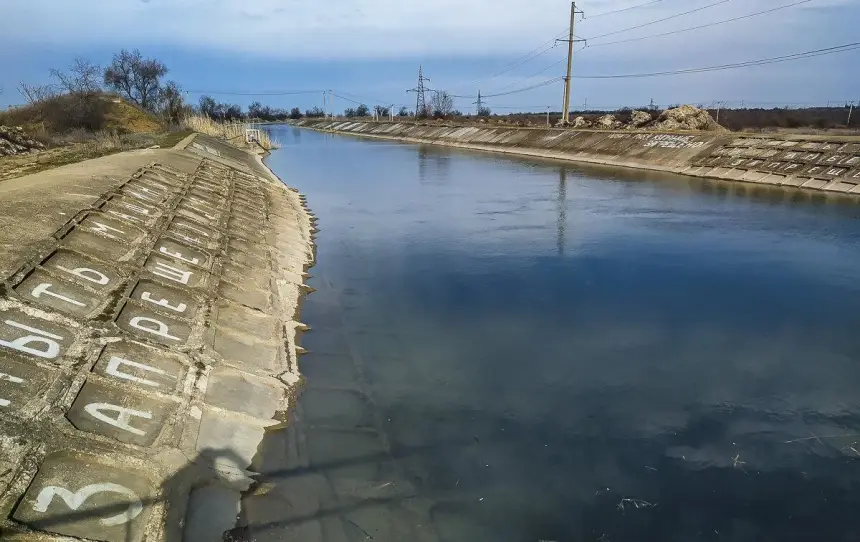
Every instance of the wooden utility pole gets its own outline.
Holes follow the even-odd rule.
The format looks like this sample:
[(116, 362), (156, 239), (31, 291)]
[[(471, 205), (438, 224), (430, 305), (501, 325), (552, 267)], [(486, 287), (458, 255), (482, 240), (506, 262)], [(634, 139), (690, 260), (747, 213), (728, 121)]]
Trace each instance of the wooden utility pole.
[[(854, 106), (854, 102), (850, 102), (849, 105), (849, 110), (848, 117), (846, 125), (846, 127), (850, 127), (850, 124)], [(857, 103), (860, 104), (860, 102)]]
[(575, 40), (575, 14), (584, 12), (577, 11), (575, 1), (571, 3), (571, 10), (569, 35), (569, 39), (565, 40), (555, 40), (558, 41), (568, 41), (568, 47), (567, 75), (564, 80), (565, 84), (562, 117), (562, 125), (569, 124), (569, 116), (571, 96), (572, 60), (574, 50), (574, 42), (583, 40)]

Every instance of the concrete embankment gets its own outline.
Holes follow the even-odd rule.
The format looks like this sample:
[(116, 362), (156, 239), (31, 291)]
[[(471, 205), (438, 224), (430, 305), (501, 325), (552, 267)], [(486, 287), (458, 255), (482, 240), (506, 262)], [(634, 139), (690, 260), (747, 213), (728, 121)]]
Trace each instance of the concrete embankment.
[(754, 183), (764, 185), (793, 187), (841, 194), (860, 195), (860, 137), (764, 135), (758, 136), (721, 133), (663, 133), (655, 132), (571, 130), (476, 126), (465, 127), (395, 123), (304, 120), (295, 125), (318, 130), (367, 137), (388, 139), (550, 159), (663, 171), (699, 177)]
[(0, 540), (66, 540), (70, 538), (113, 542), (214, 541), (235, 525), (241, 494), (251, 483), (248, 470), (267, 426), (279, 423), (294, 385), (298, 382), (296, 332), (304, 327), (295, 319), (306, 269), (313, 261), (313, 219), (304, 206), (304, 197), (284, 185), (255, 156), (197, 134), (173, 149), (151, 149), (122, 153), (0, 183), (0, 391)]

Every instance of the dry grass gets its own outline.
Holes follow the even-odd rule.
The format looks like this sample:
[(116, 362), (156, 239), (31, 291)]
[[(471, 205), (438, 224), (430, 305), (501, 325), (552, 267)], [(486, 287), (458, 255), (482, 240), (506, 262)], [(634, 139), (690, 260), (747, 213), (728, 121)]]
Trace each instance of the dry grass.
[[(183, 121), (183, 126), (188, 129), (211, 136), (224, 139), (228, 142), (237, 146), (246, 146), (246, 129), (250, 129), (255, 128), (255, 125), (239, 121), (217, 122), (208, 117), (204, 116), (195, 115), (186, 117)], [(280, 144), (275, 138), (271, 138), (267, 132), (261, 129), (259, 131), (259, 144), (264, 150), (268, 151), (279, 148)]]
[(152, 146), (158, 142), (155, 136), (140, 134), (121, 134), (103, 131), (95, 133), (80, 129), (52, 138), (52, 142), (57, 147), (38, 153), (4, 157), (0, 159), (0, 180), (13, 178), (120, 152)]

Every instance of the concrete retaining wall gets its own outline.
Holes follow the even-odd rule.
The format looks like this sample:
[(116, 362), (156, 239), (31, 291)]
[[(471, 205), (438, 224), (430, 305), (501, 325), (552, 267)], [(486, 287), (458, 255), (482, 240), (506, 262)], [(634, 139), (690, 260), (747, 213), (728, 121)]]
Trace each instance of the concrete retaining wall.
[(368, 137), (390, 139), (536, 157), (670, 172), (693, 176), (779, 186), (787, 186), (845, 194), (860, 195), (860, 137), (796, 136), (775, 135), (757, 136), (730, 134), (568, 130), (500, 127), (465, 127), (391, 123), (304, 120), (295, 125), (317, 130)]

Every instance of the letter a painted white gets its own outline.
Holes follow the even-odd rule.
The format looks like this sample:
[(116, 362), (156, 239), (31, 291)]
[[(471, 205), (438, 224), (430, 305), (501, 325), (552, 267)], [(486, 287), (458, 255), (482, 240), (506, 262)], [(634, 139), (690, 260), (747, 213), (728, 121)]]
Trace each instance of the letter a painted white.
[[(135, 328), (148, 333), (166, 338), (167, 339), (175, 341), (181, 341), (180, 338), (168, 334), (169, 329), (166, 324), (156, 319), (145, 317), (135, 317), (130, 320), (130, 325)], [(153, 328), (143, 324), (154, 324)]]
[[(118, 428), (139, 436), (143, 436), (147, 433), (139, 429), (132, 427), (129, 422), (133, 416), (151, 420), (153, 415), (149, 412), (133, 410), (119, 406), (106, 403), (93, 403), (85, 406), (85, 411), (95, 418)], [(117, 413), (116, 418), (112, 418), (102, 411), (114, 412)]]
[(108, 276), (96, 270), (88, 268), (82, 268), (69, 269), (61, 266), (57, 266), (58, 269), (88, 281), (101, 285), (107, 285), (110, 281)]
[(131, 374), (120, 371), (120, 366), (125, 365), (145, 371), (161, 375), (167, 375), (165, 371), (158, 368), (139, 363), (119, 357), (113, 356), (109, 361), (106, 368), (106, 373), (113, 376), (152, 387), (160, 387), (159, 383), (154, 381), (138, 377)]
[(49, 290), (53, 285), (50, 283), (42, 283), (32, 290), (31, 294), (32, 294), (34, 298), (39, 299), (44, 294), (61, 300), (65, 302), (76, 306), (85, 307), (86, 304)]
[[(11, 341), (7, 341), (0, 339), (0, 346), (4, 346), (39, 357), (47, 359), (51, 359), (56, 358), (60, 351), (60, 345), (55, 340), (62, 340), (62, 337), (15, 322), (11, 320), (6, 320), (5, 323), (10, 326), (34, 333), (34, 335), (28, 335)], [(43, 344), (47, 350), (40, 350), (28, 345), (35, 344)]]
[(160, 247), (159, 250), (160, 253), (173, 257), (181, 261), (189, 263), (196, 265), (200, 263), (200, 260), (197, 258), (186, 258), (179, 252), (172, 252), (165, 247)]
[(184, 313), (187, 308), (187, 305), (183, 303), (178, 303), (180, 304), (174, 306), (169, 303), (167, 299), (155, 300), (150, 292), (143, 292), (140, 299), (154, 304), (174, 311), (180, 313)]
[(191, 271), (187, 272), (157, 261), (155, 265), (156, 269), (152, 271), (155, 275), (183, 284), (188, 284), (189, 279), (193, 274)]
[(62, 487), (54, 486), (47, 486), (40, 491), (33, 506), (34, 510), (41, 513), (46, 513), (55, 496), (59, 496), (71, 510), (78, 510), (90, 496), (100, 493), (117, 493), (127, 497), (130, 501), (127, 510), (119, 514), (101, 519), (100, 524), (107, 526), (115, 526), (127, 523), (136, 518), (144, 509), (138, 496), (130, 489), (115, 483), (98, 483), (85, 486), (74, 493)]

